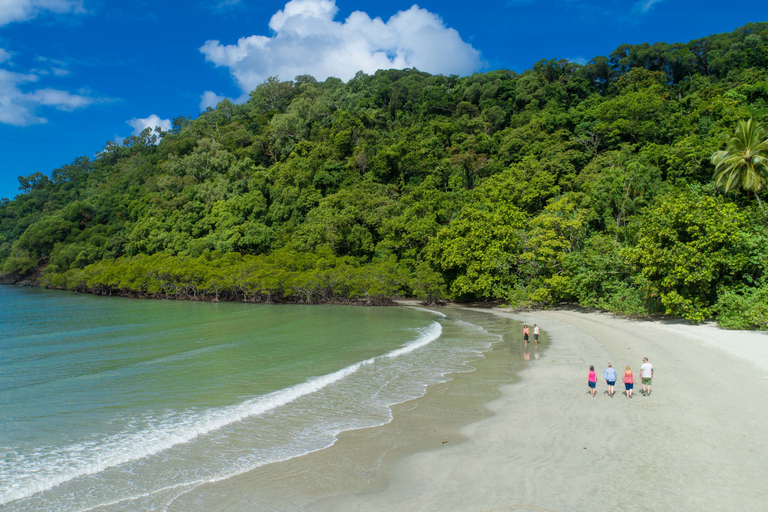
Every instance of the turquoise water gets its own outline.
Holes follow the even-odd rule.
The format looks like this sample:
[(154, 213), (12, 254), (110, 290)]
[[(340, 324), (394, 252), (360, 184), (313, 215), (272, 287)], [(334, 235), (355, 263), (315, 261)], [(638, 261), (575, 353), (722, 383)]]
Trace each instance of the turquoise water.
[(303, 455), (332, 445), (341, 431), (384, 424), (391, 420), (390, 406), (423, 395), (428, 385), (446, 380), (446, 373), (462, 370), (501, 337), (453, 314), (414, 308), (374, 308), (331, 306), (279, 306), (138, 300), (97, 297), (36, 289), (0, 286), (0, 507), (4, 510), (163, 510), (176, 497), (203, 483), (224, 479), (270, 463)]

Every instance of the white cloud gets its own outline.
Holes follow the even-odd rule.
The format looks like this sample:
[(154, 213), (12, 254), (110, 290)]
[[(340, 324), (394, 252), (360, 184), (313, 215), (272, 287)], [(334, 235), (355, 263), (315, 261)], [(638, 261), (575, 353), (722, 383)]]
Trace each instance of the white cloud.
[(219, 102), (223, 101), (226, 97), (218, 95), (211, 91), (205, 91), (203, 95), (201, 95), (200, 110), (203, 111), (210, 107), (215, 108)]
[(661, 2), (664, 0), (641, 0), (636, 2), (633, 8), (633, 11), (646, 13), (656, 4)]
[(4, 62), (10, 59), (11, 55), (10, 53), (5, 50), (1, 48), (0, 49), (0, 63)]
[(31, 124), (45, 123), (46, 119), (34, 116), (34, 108), (30, 105), (30, 101), (26, 100), (26, 96), (19, 88), (20, 84), (37, 81), (37, 75), (15, 73), (0, 68), (0, 123), (9, 124), (17, 126), (25, 126)]
[(51, 106), (64, 111), (72, 111), (78, 108), (84, 107), (93, 103), (93, 99), (76, 94), (72, 94), (66, 91), (59, 90), (48, 88), (43, 88), (26, 95), (33, 101), (40, 105)]
[(79, 94), (73, 94), (69, 92), (50, 88), (41, 88), (26, 92), (22, 89), (39, 80), (36, 74), (25, 74), (13, 72), (0, 68), (0, 123), (21, 126), (46, 123), (46, 119), (36, 114), (36, 108), (43, 106), (51, 107), (65, 111), (69, 111), (90, 105), (95, 102), (93, 98)]
[(83, 0), (0, 0), (0, 26), (14, 22), (27, 20), (35, 17), (44, 11), (48, 11), (56, 13), (66, 13), (70, 12), (79, 13), (84, 13)]
[(172, 127), (171, 119), (161, 119), (158, 115), (153, 114), (145, 118), (134, 118), (126, 122), (133, 128), (133, 135), (140, 135), (144, 129), (149, 128), (153, 130), (157, 127), (159, 127), (164, 131), (170, 131)]
[(248, 92), (271, 76), (278, 76), (285, 80), (291, 79), (300, 74), (309, 74), (320, 80), (333, 76), (347, 81), (358, 71), (372, 73), (379, 69), (414, 67), (425, 72), (447, 74), (468, 74), (478, 70), (483, 65), (479, 52), (463, 40), (457, 31), (446, 26), (439, 16), (415, 5), (405, 11), (396, 12), (386, 23), (380, 18), (371, 19), (365, 12), (355, 11), (343, 22), (333, 21), (338, 10), (334, 0), (292, 0), (270, 18), (269, 26), (273, 33), (271, 37), (256, 35), (239, 39), (236, 45), (223, 45), (219, 41), (209, 40), (200, 49), (208, 62), (227, 67), (243, 92)]
[[(58, 77), (70, 75), (70, 71), (67, 69), (68, 65), (65, 61), (50, 58), (42, 56), (34, 57), (37, 62), (42, 63), (42, 67), (38, 67), (30, 69), (29, 72), (39, 76), (48, 75), (53, 75)], [(0, 0), (1, 3), (4, 0)]]

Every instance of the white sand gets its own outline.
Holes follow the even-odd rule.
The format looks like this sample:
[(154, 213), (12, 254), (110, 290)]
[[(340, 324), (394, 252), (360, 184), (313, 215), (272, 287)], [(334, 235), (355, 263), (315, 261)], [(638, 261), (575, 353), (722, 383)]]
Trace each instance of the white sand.
[[(501, 397), (488, 406), (498, 414), (462, 429), (469, 441), (415, 454), (396, 463), (384, 490), (336, 498), (331, 505), (332, 510), (395, 511), (648, 511), (768, 511), (768, 334), (721, 330), (716, 327), (624, 320), (605, 314), (560, 311), (509, 315), (528, 324), (538, 323), (551, 339), (551, 346), (522, 373), (522, 381), (503, 387)], [(637, 383), (633, 400), (622, 396), (623, 385), (617, 386), (617, 396), (608, 398), (601, 373), (610, 360), (620, 373), (630, 363), (637, 376), (644, 355), (656, 368), (652, 395), (644, 398)], [(598, 370), (598, 396), (591, 398), (584, 383), (590, 363)]]

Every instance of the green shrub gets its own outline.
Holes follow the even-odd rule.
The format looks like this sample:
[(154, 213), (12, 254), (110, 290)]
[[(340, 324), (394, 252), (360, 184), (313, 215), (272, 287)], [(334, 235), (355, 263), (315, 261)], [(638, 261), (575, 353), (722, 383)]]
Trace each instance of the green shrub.
[(730, 329), (755, 329), (768, 330), (768, 285), (758, 288), (752, 288), (740, 294), (733, 290), (729, 290), (721, 294), (713, 309), (717, 314), (717, 321), (720, 326)]
[(606, 296), (600, 298), (597, 302), (597, 307), (617, 314), (635, 317), (645, 316), (651, 313), (648, 302), (644, 297), (642, 292), (628, 283), (623, 282), (614, 284)]

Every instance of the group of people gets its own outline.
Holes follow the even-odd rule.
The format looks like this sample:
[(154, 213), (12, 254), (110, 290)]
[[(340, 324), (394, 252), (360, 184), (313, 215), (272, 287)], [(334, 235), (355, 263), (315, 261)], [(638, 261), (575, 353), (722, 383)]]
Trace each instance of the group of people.
[[(647, 396), (651, 395), (652, 380), (654, 373), (653, 365), (649, 361), (647, 357), (645, 357), (640, 367), (641, 377), (642, 395)], [(604, 372), (604, 380), (607, 386), (607, 394), (612, 398), (615, 393), (615, 386), (617, 379), (617, 373), (610, 362)], [(630, 365), (627, 365), (623, 375), (623, 380), (625, 387), (625, 395), (629, 398), (633, 398), (633, 391), (635, 380), (635, 376)], [(590, 365), (588, 375), (586, 381), (589, 387), (589, 391), (592, 397), (596, 396), (597, 375), (595, 371), (594, 365)], [(529, 361), (530, 357), (527, 351), (530, 331), (527, 323), (523, 328), (523, 337), (526, 347), (525, 356), (525, 360)], [(537, 324), (533, 324), (534, 343), (538, 346), (539, 338), (539, 328)]]
[[(539, 328), (537, 324), (533, 324), (533, 328), (534, 338), (535, 344), (538, 345), (539, 337)], [(523, 332), (523, 336), (525, 344), (527, 345), (529, 341), (529, 327), (526, 325), (524, 325)]]
[[(641, 366), (640, 365), (642, 393), (645, 397), (651, 394), (652, 379), (654, 372), (653, 366), (649, 361), (647, 357), (645, 357)], [(604, 372), (604, 379), (608, 388), (607, 393), (611, 398), (615, 393), (614, 388), (617, 378), (617, 374), (610, 361)], [(632, 398), (635, 379), (634, 373), (629, 365), (627, 365), (623, 375), (623, 380), (625, 387), (627, 398)], [(591, 396), (596, 396), (596, 387), (597, 379), (595, 370), (592, 364), (590, 367), (586, 382), (588, 385)]]

